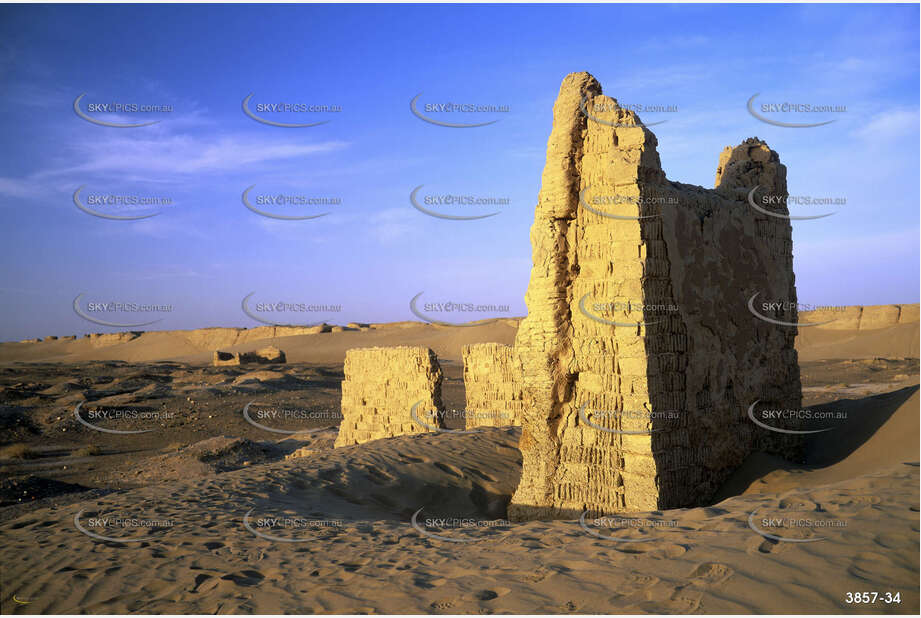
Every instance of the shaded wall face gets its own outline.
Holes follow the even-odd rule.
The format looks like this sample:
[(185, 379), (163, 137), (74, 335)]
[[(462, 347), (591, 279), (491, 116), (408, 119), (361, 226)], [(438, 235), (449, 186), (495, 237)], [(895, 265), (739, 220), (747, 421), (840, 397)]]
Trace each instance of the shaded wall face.
[[(561, 102), (583, 92), (582, 121), (564, 125), (576, 144), (568, 150), (575, 158), (562, 176), (570, 180), (575, 169), (578, 192), (565, 194), (576, 212), (557, 207), (554, 214), (567, 213), (566, 219), (548, 219), (543, 186), (532, 232), (534, 267), (527, 295), (529, 312), (515, 346), (526, 371), (522, 482), (511, 503), (509, 517), (521, 519), (662, 508), (704, 503), (749, 452), (759, 446), (788, 450), (792, 445), (758, 433), (747, 417), (747, 407), (755, 398), (791, 407), (800, 405), (799, 373), (793, 343), (796, 332), (761, 321), (748, 311), (745, 301), (758, 290), (763, 296), (795, 303), (790, 226), (786, 220), (759, 214), (745, 202), (750, 183), (773, 195), (786, 197), (786, 172), (776, 154), (759, 141), (750, 140), (720, 155), (717, 190), (669, 182), (661, 171), (654, 135), (633, 114), (602, 95), (575, 90), (573, 81), (565, 81), (553, 117), (559, 114)], [(552, 148), (561, 141), (551, 137), (544, 177), (556, 180), (548, 192), (556, 196), (561, 168)], [(555, 302), (565, 298), (564, 310)]]
[(729, 200), (726, 193), (673, 183), (655, 189), (673, 204), (659, 216), (645, 224), (647, 237), (663, 243), (667, 253), (651, 270), (669, 273), (663, 280), (649, 279), (646, 285), (648, 298), (656, 297), (668, 284), (668, 316), (649, 327), (645, 344), (655, 362), (649, 362), (650, 403), (653, 409), (681, 409), (680, 424), (675, 430), (653, 433), (652, 450), (657, 463), (660, 508), (704, 504), (748, 454), (759, 448), (795, 457), (795, 440), (758, 428), (748, 417), (748, 406), (759, 400), (761, 405), (794, 410), (802, 405), (799, 371), (794, 343), (797, 327), (776, 325), (759, 319), (747, 309), (752, 295), (797, 305), (792, 266), (791, 229), (788, 220), (769, 217), (750, 208), (744, 195)]

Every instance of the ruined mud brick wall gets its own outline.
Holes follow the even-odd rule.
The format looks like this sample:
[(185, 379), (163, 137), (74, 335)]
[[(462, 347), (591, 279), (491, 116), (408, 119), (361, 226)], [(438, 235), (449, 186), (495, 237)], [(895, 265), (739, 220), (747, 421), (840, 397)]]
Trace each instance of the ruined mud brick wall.
[(521, 416), (524, 403), (520, 372), (517, 366), (517, 358), (511, 346), (495, 343), (463, 345), (464, 381), (466, 397), (465, 418), (465, 425), (467, 429), (485, 426), (495, 427), (521, 425)]
[(531, 237), (534, 263), (526, 296), (528, 312), (518, 331), (514, 348), (521, 361), (525, 402), (522, 439), (523, 473), (509, 508), (510, 519), (577, 517), (584, 511), (603, 513), (682, 507), (706, 503), (732, 471), (756, 448), (792, 449), (796, 445), (754, 425), (746, 417), (751, 402), (798, 409), (802, 401), (795, 344), (796, 328), (776, 326), (752, 316), (745, 304), (753, 294), (796, 304), (790, 221), (757, 212), (745, 202), (752, 187), (759, 185), (759, 195), (786, 197), (786, 169), (765, 143), (753, 138), (720, 154), (715, 190), (668, 181), (661, 168), (655, 135), (632, 113), (601, 93), (601, 85), (587, 72), (566, 76), (553, 110), (553, 123)]
[(241, 355), (236, 352), (230, 352), (215, 350), (212, 354), (212, 366), (233, 366), (241, 364)]
[(345, 446), (382, 438), (429, 431), (426, 427), (412, 418), (411, 409), (418, 402), (417, 414), (422, 421), (433, 427), (443, 427), (441, 415), (432, 416), (432, 411), (443, 412), (441, 393), (443, 375), (434, 351), (424, 347), (377, 347), (349, 349), (345, 357), (341, 407), (342, 418), (335, 447)]
[(242, 353), (217, 350), (213, 351), (212, 356), (212, 366), (225, 366), (246, 364), (253, 363), (286, 363), (286, 356), (283, 351), (273, 346), (268, 346), (253, 352), (246, 352)]
[(899, 324), (919, 323), (919, 304), (903, 304), (898, 305), (850, 306), (818, 309), (800, 312), (800, 323), (819, 323), (815, 328), (834, 330), (870, 330), (889, 327)]

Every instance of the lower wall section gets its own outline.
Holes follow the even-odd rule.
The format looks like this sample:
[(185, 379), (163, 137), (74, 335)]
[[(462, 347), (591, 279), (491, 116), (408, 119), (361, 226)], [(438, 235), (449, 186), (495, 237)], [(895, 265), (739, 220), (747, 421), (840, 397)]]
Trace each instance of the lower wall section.
[(443, 378), (442, 370), (433, 351), (424, 347), (381, 347), (351, 349), (346, 352), (341, 410), (343, 416), (335, 446), (340, 447), (399, 435), (432, 431), (443, 426), (441, 390)]
[(522, 385), (513, 347), (496, 343), (486, 343), (463, 346), (464, 378), (466, 397), (466, 428), (487, 426), (497, 427), (521, 424), (523, 401)]

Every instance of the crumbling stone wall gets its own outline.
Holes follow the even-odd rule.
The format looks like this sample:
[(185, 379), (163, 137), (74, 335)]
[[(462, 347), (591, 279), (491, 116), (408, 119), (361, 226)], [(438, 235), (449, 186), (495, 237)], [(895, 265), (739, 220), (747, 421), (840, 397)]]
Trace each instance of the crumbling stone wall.
[(241, 353), (216, 350), (212, 352), (212, 366), (235, 366), (241, 364)]
[(242, 353), (217, 350), (213, 351), (212, 356), (212, 366), (230, 366), (251, 363), (271, 364), (272, 363), (286, 363), (286, 356), (283, 351), (274, 346), (266, 346), (254, 352), (246, 352)]
[(835, 330), (870, 330), (889, 327), (898, 324), (918, 323), (919, 319), (919, 304), (914, 304), (894, 305), (852, 306), (832, 307), (800, 312), (800, 322), (805, 324), (812, 323), (818, 324), (813, 328)]
[(521, 362), (525, 401), (522, 439), (523, 473), (509, 509), (510, 519), (576, 517), (584, 510), (601, 513), (681, 507), (705, 503), (751, 451), (762, 446), (793, 452), (795, 442), (759, 428), (747, 420), (747, 407), (756, 400), (773, 407), (799, 407), (801, 400), (799, 372), (794, 343), (796, 327), (779, 326), (754, 317), (745, 304), (753, 294), (796, 304), (790, 221), (760, 213), (746, 203), (748, 192), (759, 184), (758, 194), (786, 198), (786, 170), (775, 153), (756, 137), (724, 151), (719, 158), (715, 190), (669, 181), (661, 168), (655, 136), (636, 115), (602, 94), (600, 84), (586, 72), (565, 77), (556, 103), (532, 234), (533, 266), (526, 297), (528, 312), (518, 331), (514, 349)]
[(90, 340), (92, 346), (98, 348), (126, 343), (139, 337), (143, 331), (124, 331), (126, 332), (108, 333), (94, 333), (86, 335)]
[[(352, 348), (346, 352), (341, 406), (342, 418), (335, 447), (351, 445), (388, 437), (430, 431), (427, 427), (443, 428), (443, 407), (441, 393), (443, 375), (435, 353), (426, 347), (401, 347)], [(416, 411), (421, 423), (412, 418), (411, 409), (418, 403)]]
[(516, 365), (518, 360), (511, 346), (495, 343), (483, 343), (463, 346), (462, 351), (464, 367), (464, 381), (466, 397), (465, 422), (467, 429), (485, 426), (498, 427), (503, 426), (520, 425), (524, 402), (520, 371)]

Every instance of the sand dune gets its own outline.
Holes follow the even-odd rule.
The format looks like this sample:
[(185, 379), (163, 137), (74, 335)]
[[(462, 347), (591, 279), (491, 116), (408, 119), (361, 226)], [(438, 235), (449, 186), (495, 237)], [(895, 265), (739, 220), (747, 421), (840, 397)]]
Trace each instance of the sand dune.
[(851, 359), (881, 357), (890, 358), (919, 357), (919, 323), (902, 324), (871, 330), (836, 330), (816, 328), (800, 328), (797, 340), (800, 361), (807, 361), (823, 359)]
[[(105, 496), (61, 508), (41, 509), (3, 525), (4, 612), (298, 613), (749, 612), (850, 612), (843, 598), (848, 590), (900, 591), (901, 605), (862, 607), (860, 611), (914, 613), (918, 612), (918, 461), (902, 462), (874, 443), (888, 435), (873, 436), (853, 453), (863, 474), (823, 485), (805, 474), (771, 491), (732, 497), (710, 507), (634, 514), (630, 517), (668, 523), (668, 527), (612, 530), (587, 526), (617, 540), (598, 538), (574, 521), (509, 524), (500, 520), (521, 468), (516, 429), (486, 429), (479, 434), (402, 436), (192, 481), (175, 481)], [(772, 541), (748, 527), (752, 511), (765, 516), (807, 516), (847, 524), (841, 528), (806, 531), (803, 538), (824, 540), (804, 543)], [(90, 529), (88, 522), (105, 517), (139, 518), (160, 522), (159, 528), (125, 529), (111, 524)], [(917, 392), (892, 414), (897, 423), (917, 423)], [(434, 525), (435, 518), (463, 518), (497, 525), (453, 529)], [(78, 514), (83, 528), (131, 542), (100, 541), (80, 532), (73, 521)], [(302, 525), (260, 525), (283, 516)], [(418, 525), (424, 531), (453, 541), (426, 536), (410, 523), (419, 508)], [(854, 405), (868, 414), (876, 402), (867, 400)], [(30, 605), (12, 603), (12, 594)]]
[[(885, 394), (853, 400), (840, 400), (810, 409), (842, 411), (847, 414), (847, 422), (835, 422), (833, 430), (824, 433), (813, 434), (806, 440), (806, 458), (802, 465), (794, 465), (779, 458), (764, 454), (755, 454), (728, 480), (722, 492), (724, 497), (745, 493), (761, 493), (785, 491), (799, 487), (811, 487), (839, 482), (867, 474), (879, 472), (902, 463), (918, 463), (919, 407), (918, 386), (912, 386)], [(823, 424), (816, 420), (815, 429)]]
[[(81, 427), (58, 409), (82, 401), (181, 406), (175, 431), (186, 431), (194, 443), (145, 453), (139, 461), (108, 453), (116, 445), (142, 443), (114, 437), (98, 438), (117, 469), (105, 471), (111, 489), (87, 489), (51, 478), (44, 489), (61, 497), (6, 508), (0, 523), (3, 584), (0, 607), (4, 613), (824, 613), (918, 613), (919, 404), (917, 361), (870, 360), (879, 357), (917, 356), (917, 324), (897, 324), (873, 330), (802, 329), (798, 344), (811, 408), (844, 411), (847, 419), (808, 440), (804, 462), (792, 463), (762, 454), (753, 455), (724, 486), (716, 503), (706, 507), (631, 514), (618, 520), (506, 523), (504, 510), (521, 474), (518, 428), (485, 428), (477, 433), (418, 434), (332, 450), (334, 429), (270, 439), (244, 422), (238, 408), (254, 398), (282, 402), (293, 398), (320, 408), (335, 404), (345, 349), (378, 345), (430, 345), (456, 372), (462, 344), (484, 341), (511, 342), (516, 325), (502, 322), (467, 328), (448, 328), (417, 324), (246, 341), (230, 348), (245, 352), (271, 342), (286, 351), (290, 365), (205, 368), (211, 354), (180, 333), (147, 333), (102, 347), (84, 340), (0, 345), (9, 410), (38, 405), (37, 424), (73, 433)], [(19, 467), (57, 476), (46, 461), (77, 468), (93, 458), (73, 456), (23, 461)], [(899, 593), (900, 604), (848, 605), (847, 592)], [(20, 380), (23, 360), (42, 361), (31, 380)], [(5, 425), (6, 431), (28, 437), (29, 427)], [(452, 383), (451, 398), (464, 394)]]

